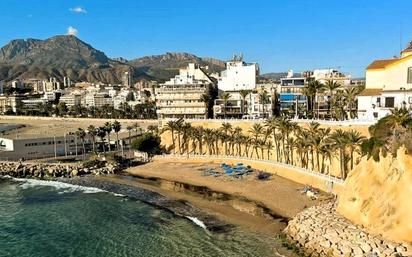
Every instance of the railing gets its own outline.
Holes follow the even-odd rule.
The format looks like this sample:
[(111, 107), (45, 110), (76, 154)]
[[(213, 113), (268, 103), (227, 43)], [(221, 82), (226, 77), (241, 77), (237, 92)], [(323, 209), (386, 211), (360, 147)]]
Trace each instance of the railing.
[(328, 175), (308, 169), (289, 164), (287, 164), (271, 160), (258, 159), (254, 158), (242, 157), (237, 156), (217, 155), (208, 155), (186, 154), (166, 154), (162, 155), (155, 156), (161, 158), (180, 158), (184, 159), (197, 158), (202, 158), (212, 160), (216, 158), (231, 160), (240, 160), (251, 161), (259, 163), (269, 164), (291, 169), (300, 173), (301, 173), (319, 178), (328, 182), (331, 182), (336, 184), (343, 185), (344, 181), (343, 179)]
[[(291, 121), (301, 123), (307, 123), (316, 122), (322, 125), (329, 125), (344, 126), (359, 125), (368, 126), (373, 125), (378, 121), (376, 120), (369, 120), (355, 119), (339, 121), (328, 120), (314, 119), (290, 119)], [(253, 119), (239, 119), (235, 118), (231, 119), (227, 119), (221, 118), (223, 119), (185, 119), (185, 121), (192, 122), (211, 122), (215, 123), (232, 122), (241, 122), (260, 123), (264, 122), (266, 119), (261, 118)], [(175, 120), (177, 119), (167, 118), (164, 120)]]

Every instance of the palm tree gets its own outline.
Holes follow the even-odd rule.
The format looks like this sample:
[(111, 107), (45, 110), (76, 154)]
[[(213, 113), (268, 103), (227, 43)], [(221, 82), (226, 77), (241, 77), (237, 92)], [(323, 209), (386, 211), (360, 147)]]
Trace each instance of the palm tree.
[(355, 118), (356, 113), (356, 109), (355, 107), (355, 112), (353, 111), (354, 109), (354, 105), (356, 98), (356, 96), (360, 93), (358, 88), (356, 87), (350, 87), (345, 89), (344, 93), (347, 105), (347, 111), (348, 115), (347, 116), (351, 119)]
[(332, 120), (333, 118), (331, 111), (331, 102), (334, 95), (335, 90), (336, 90), (342, 86), (334, 80), (328, 80), (325, 85), (325, 88), (328, 92), (328, 109), (327, 111), (331, 118)]
[(252, 91), (248, 90), (245, 90), (243, 89), (239, 91), (239, 93), (242, 99), (242, 105), (241, 109), (242, 117), (245, 113), (245, 106), (247, 106), (246, 102), (246, 98), (250, 93)]
[(231, 97), (231, 95), (229, 93), (225, 92), (221, 95), (221, 99), (223, 100), (224, 106), (224, 118), (226, 118), (226, 109), (228, 101)]
[(316, 80), (312, 81), (311, 81), (305, 85), (302, 91), (303, 94), (307, 96), (308, 110), (309, 113), (311, 113), (312, 119), (315, 115), (315, 111), (316, 99), (317, 94), (323, 91), (325, 86), (320, 82)]
[(259, 158), (258, 149), (257, 149), (258, 147), (259, 139), (262, 135), (264, 131), (264, 127), (259, 123), (254, 123), (252, 127), (249, 129), (249, 133), (250, 133), (253, 139), (254, 148), (257, 156), (257, 158)]
[(209, 109), (210, 107), (211, 98), (212, 99), (210, 95), (205, 93), (201, 95), (200, 101), (204, 103), (205, 105), (205, 106), (206, 111), (205, 118), (211, 118), (206, 116), (208, 116)]
[(350, 155), (350, 169), (352, 170), (354, 166), (354, 152), (357, 152), (359, 155), (360, 153), (360, 149), (359, 149), (362, 143), (365, 138), (366, 137), (362, 136), (360, 132), (353, 130), (349, 130), (346, 134), (347, 144), (349, 149)]
[(132, 144), (131, 139), (131, 133), (134, 128), (133, 125), (128, 125), (126, 128), (126, 129), (128, 132), (128, 139), (129, 143), (128, 144), (129, 146), (129, 150), (133, 149), (131, 147)]
[(118, 151), (119, 149), (119, 135), (118, 135), (120, 131), (122, 126), (121, 127), (120, 121), (119, 123), (116, 119), (111, 125), (112, 125), (113, 130), (116, 134), (116, 146)]
[(175, 130), (177, 131), (177, 135), (178, 145), (179, 154), (182, 154), (181, 137), (183, 127), (184, 123), (184, 121), (182, 118), (175, 121)]
[(259, 104), (263, 106), (262, 107), (263, 117), (266, 117), (266, 105), (269, 101), (269, 96), (266, 90), (261, 91), (258, 95), (259, 100)]
[(110, 134), (112, 131), (113, 130), (112, 125), (110, 122), (106, 122), (103, 127), (105, 129), (108, 139), (109, 151), (111, 151), (111, 145)]
[(95, 126), (91, 125), (89, 125), (87, 129), (87, 133), (91, 136), (93, 145), (93, 151), (95, 152), (96, 150), (95, 145), (97, 133), (98, 132)]
[(107, 131), (106, 130), (105, 126), (101, 126), (103, 127), (99, 127), (97, 130), (97, 136), (100, 137), (101, 141), (102, 143), (103, 141), (103, 150), (105, 154), (105, 143), (104, 143)]
[(331, 138), (333, 141), (333, 143), (339, 151), (339, 158), (341, 174), (341, 178), (345, 180), (347, 172), (346, 163), (346, 158), (347, 160), (346, 154), (346, 150), (348, 143), (347, 137), (347, 133), (341, 129), (337, 129), (331, 136)]
[(176, 153), (175, 137), (174, 133), (176, 130), (176, 125), (175, 121), (171, 120), (169, 120), (166, 124), (164, 128), (163, 127), (163, 132), (168, 131), (172, 132), (171, 133), (172, 144), (174, 152), (175, 155)]
[(82, 143), (82, 148), (83, 158), (85, 158), (85, 141), (86, 133), (84, 129), (80, 128), (77, 128), (79, 129), (75, 132), (76, 134), (76, 136), (80, 138)]
[(225, 148), (225, 155), (228, 155), (228, 144), (227, 146), (229, 134), (232, 130), (232, 125), (230, 123), (226, 122), (224, 122), (223, 124), (222, 122), (221, 131), (223, 132), (223, 136), (222, 138), (224, 142)]

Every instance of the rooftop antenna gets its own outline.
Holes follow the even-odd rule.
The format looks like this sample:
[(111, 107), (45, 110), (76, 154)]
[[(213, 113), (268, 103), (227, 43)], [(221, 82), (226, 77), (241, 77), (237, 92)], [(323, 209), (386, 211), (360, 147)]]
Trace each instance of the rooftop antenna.
[(400, 39), (399, 43), (400, 51), (398, 52), (402, 52), (403, 48), (402, 50), (402, 21), (400, 21), (400, 36), (399, 41)]

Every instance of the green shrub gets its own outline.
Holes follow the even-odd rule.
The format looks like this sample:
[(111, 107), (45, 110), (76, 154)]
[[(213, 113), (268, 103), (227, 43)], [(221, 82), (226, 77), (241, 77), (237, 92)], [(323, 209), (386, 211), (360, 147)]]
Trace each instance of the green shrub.
[(160, 137), (152, 133), (144, 133), (132, 142), (132, 148), (139, 151), (148, 153), (150, 155), (154, 155), (162, 153), (160, 145), (161, 141)]

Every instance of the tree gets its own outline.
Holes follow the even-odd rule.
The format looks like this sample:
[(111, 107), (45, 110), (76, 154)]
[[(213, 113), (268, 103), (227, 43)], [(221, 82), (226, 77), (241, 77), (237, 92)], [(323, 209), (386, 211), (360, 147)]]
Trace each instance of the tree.
[(269, 100), (269, 96), (266, 90), (264, 90), (260, 92), (258, 96), (259, 98), (259, 104), (262, 105), (263, 117), (266, 117), (266, 104), (268, 104)]
[(258, 147), (259, 143), (259, 139), (262, 135), (264, 131), (264, 127), (260, 124), (258, 123), (254, 123), (252, 127), (249, 129), (249, 133), (250, 133), (253, 139), (254, 148), (258, 159), (259, 157), (259, 155), (257, 147)]
[(132, 143), (132, 148), (139, 151), (148, 153), (150, 157), (151, 156), (162, 153), (161, 152), (161, 150), (160, 146), (161, 140), (159, 136), (152, 133), (144, 133), (135, 139)]
[(94, 153), (96, 151), (95, 144), (95, 138), (97, 135), (97, 130), (95, 126), (91, 125), (89, 125), (88, 129), (87, 127), (87, 132), (89, 135), (90, 136), (91, 136), (93, 145), (93, 149)]
[(324, 86), (322, 83), (316, 80), (312, 81), (311, 81), (304, 86), (303, 91), (302, 89), (303, 94), (307, 96), (308, 113), (310, 113), (312, 118), (316, 117), (315, 116), (315, 112), (316, 98), (317, 94), (323, 91), (325, 87)]
[(242, 99), (242, 103), (241, 112), (243, 116), (245, 114), (245, 110), (247, 106), (246, 98), (250, 93), (252, 91), (248, 90), (245, 90), (243, 89), (239, 91), (239, 93)]
[(214, 101), (217, 99), (218, 95), (218, 89), (217, 85), (213, 84), (209, 84), (211, 85), (208, 85), (206, 91), (201, 97), (201, 101), (205, 103), (205, 106), (207, 110), (206, 117), (207, 118), (213, 118), (213, 109)]
[(131, 131), (134, 129), (132, 125), (128, 125), (126, 128), (128, 132), (129, 146), (130, 148), (132, 144), (131, 141)]
[(221, 99), (223, 100), (224, 106), (224, 118), (226, 118), (227, 112), (227, 106), (228, 102), (231, 97), (231, 95), (229, 93), (225, 92), (221, 95)]
[(346, 160), (347, 162), (346, 149), (348, 144), (346, 132), (340, 129), (338, 129), (331, 135), (331, 139), (333, 140), (333, 143), (339, 151), (339, 158), (341, 174), (341, 178), (345, 180), (347, 173)]
[(100, 126), (97, 130), (97, 135), (101, 140), (102, 143), (103, 141), (103, 151), (105, 154), (105, 140), (104, 140), (106, 136), (106, 129), (103, 125), (101, 128)]
[(169, 120), (166, 124), (163, 129), (163, 132), (170, 131), (171, 135), (173, 149), (175, 154), (176, 154), (176, 147), (175, 140), (175, 136), (174, 132), (176, 131), (176, 125), (175, 121), (171, 120)]
[(360, 134), (360, 132), (353, 130), (349, 130), (346, 134), (347, 144), (349, 149), (350, 157), (350, 169), (352, 170), (354, 167), (354, 152), (356, 152), (359, 154), (361, 153), (360, 148), (362, 144), (363, 140), (365, 140), (365, 137)]
[(56, 107), (58, 115), (59, 116), (63, 116), (67, 114), (68, 109), (65, 102), (59, 102), (57, 106)]
[(328, 80), (325, 85), (325, 88), (328, 92), (328, 109), (327, 111), (331, 118), (332, 120), (333, 118), (331, 111), (331, 105), (332, 99), (334, 95), (335, 90), (336, 90), (342, 86), (340, 84), (333, 80)]
[(79, 128), (78, 129), (76, 132), (76, 136), (81, 139), (82, 147), (83, 158), (85, 158), (86, 151), (85, 148), (85, 143), (86, 131), (84, 129), (80, 128)]
[(226, 122), (225, 122), (223, 123), (222, 124), (221, 129), (223, 133), (223, 137), (222, 138), (224, 142), (225, 148), (225, 155), (228, 155), (228, 144), (227, 146), (229, 134), (232, 130), (232, 125), (230, 123)]
[(116, 119), (111, 125), (111, 126), (113, 130), (116, 134), (116, 146), (118, 151), (119, 149), (119, 137), (118, 135), (120, 131), (122, 126), (121, 127), (120, 121), (119, 123)]
[(111, 152), (111, 145), (110, 134), (112, 131), (113, 130), (112, 125), (110, 122), (105, 122), (104, 126), (103, 127), (106, 132), (108, 139), (109, 152), (110, 150)]

